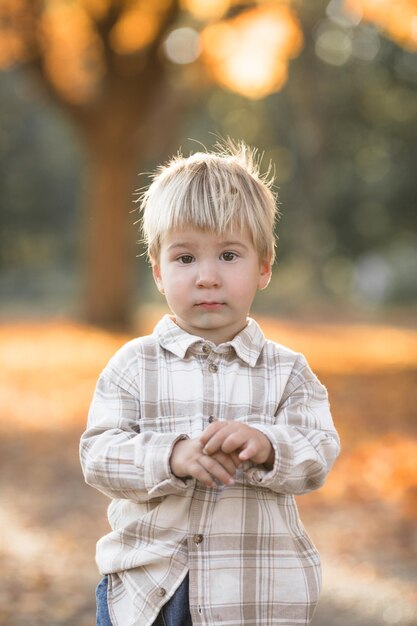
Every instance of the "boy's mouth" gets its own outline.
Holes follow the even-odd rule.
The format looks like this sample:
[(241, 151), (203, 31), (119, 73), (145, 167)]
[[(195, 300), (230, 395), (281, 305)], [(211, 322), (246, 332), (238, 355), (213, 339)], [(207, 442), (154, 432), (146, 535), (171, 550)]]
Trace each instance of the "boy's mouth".
[(197, 307), (206, 309), (211, 310), (215, 310), (220, 308), (224, 306), (226, 304), (223, 302), (219, 302), (204, 301), (200, 302), (197, 302), (196, 305)]

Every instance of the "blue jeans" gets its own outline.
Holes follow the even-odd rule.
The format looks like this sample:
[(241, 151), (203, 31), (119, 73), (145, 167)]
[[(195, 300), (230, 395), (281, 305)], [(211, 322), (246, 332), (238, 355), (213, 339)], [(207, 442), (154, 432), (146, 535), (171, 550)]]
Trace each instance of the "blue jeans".
[[(162, 608), (155, 621), (152, 626), (192, 626), (192, 622), (189, 607), (188, 582), (188, 573), (186, 577), (174, 594)], [(98, 585), (96, 591), (97, 614), (96, 615), (96, 626), (112, 626), (107, 603), (107, 588), (108, 586), (107, 577), (104, 577)]]

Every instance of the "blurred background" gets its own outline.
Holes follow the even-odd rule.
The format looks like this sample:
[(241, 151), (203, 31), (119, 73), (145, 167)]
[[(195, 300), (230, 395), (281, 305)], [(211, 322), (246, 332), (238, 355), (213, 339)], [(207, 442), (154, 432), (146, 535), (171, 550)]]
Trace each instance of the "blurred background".
[(242, 139), (258, 148), (264, 170), (273, 167), (282, 215), (278, 227), (278, 260), (270, 286), (255, 302), (254, 314), (271, 338), (303, 352), (328, 388), (344, 451), (324, 489), (298, 500), (304, 522), (324, 557), (324, 588), (313, 626), (417, 625), (417, 329), (417, 181), (417, 0), (288, 0), (244, 2), (226, 0), (0, 0), (0, 447), (2, 509), (0, 623), (9, 626), (94, 625), (94, 589), (99, 576), (94, 563), (94, 542), (107, 531), (106, 498), (83, 484), (76, 450), (97, 376), (115, 350), (130, 337), (148, 332), (166, 309), (154, 286), (139, 240), (136, 196), (149, 182), (149, 173), (180, 149), (184, 155), (210, 147), (221, 137)]

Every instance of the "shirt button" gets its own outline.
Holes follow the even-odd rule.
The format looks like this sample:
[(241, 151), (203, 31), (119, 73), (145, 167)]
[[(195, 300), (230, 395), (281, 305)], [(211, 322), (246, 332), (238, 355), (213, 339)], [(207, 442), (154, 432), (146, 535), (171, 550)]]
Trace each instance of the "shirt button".
[(211, 373), (216, 373), (218, 370), (218, 366), (216, 364), (212, 363), (210, 363), (208, 368)]
[(202, 534), (196, 534), (193, 536), (193, 540), (196, 545), (202, 543), (204, 538)]
[(157, 593), (158, 596), (160, 597), (164, 597), (166, 594), (167, 593), (165, 589), (163, 588), (158, 588)]
[(215, 422), (216, 421), (216, 417), (212, 415), (210, 415), (208, 419), (208, 422), (211, 423)]
[(209, 345), (205, 344), (203, 344), (202, 349), (203, 353), (205, 354), (209, 354), (211, 351), (211, 349)]

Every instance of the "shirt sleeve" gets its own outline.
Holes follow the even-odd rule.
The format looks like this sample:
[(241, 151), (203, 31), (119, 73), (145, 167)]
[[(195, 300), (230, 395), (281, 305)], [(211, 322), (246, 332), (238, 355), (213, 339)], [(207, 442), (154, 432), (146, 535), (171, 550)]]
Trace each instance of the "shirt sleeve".
[(330, 410), (327, 391), (310, 369), (303, 356), (299, 355), (296, 360), (278, 408), (273, 425), (261, 424), (252, 425), (265, 434), (270, 440), (275, 452), (274, 467), (269, 471), (259, 466), (249, 467), (244, 473), (251, 484), (268, 488), (279, 493), (296, 495), (310, 492), (322, 486), (340, 451), (339, 438), (334, 426)]
[(140, 432), (140, 410), (139, 399), (135, 389), (125, 376), (113, 376), (117, 380), (112, 380), (111, 372), (104, 371), (98, 381), (90, 408), (86, 430), (81, 437), (80, 448), (80, 460), (86, 482), (111, 498), (124, 498), (143, 503), (153, 498), (174, 494), (179, 495), (189, 488), (192, 481), (178, 478), (171, 472), (170, 459), (174, 445), (178, 440), (187, 438), (187, 434), (172, 433)]

